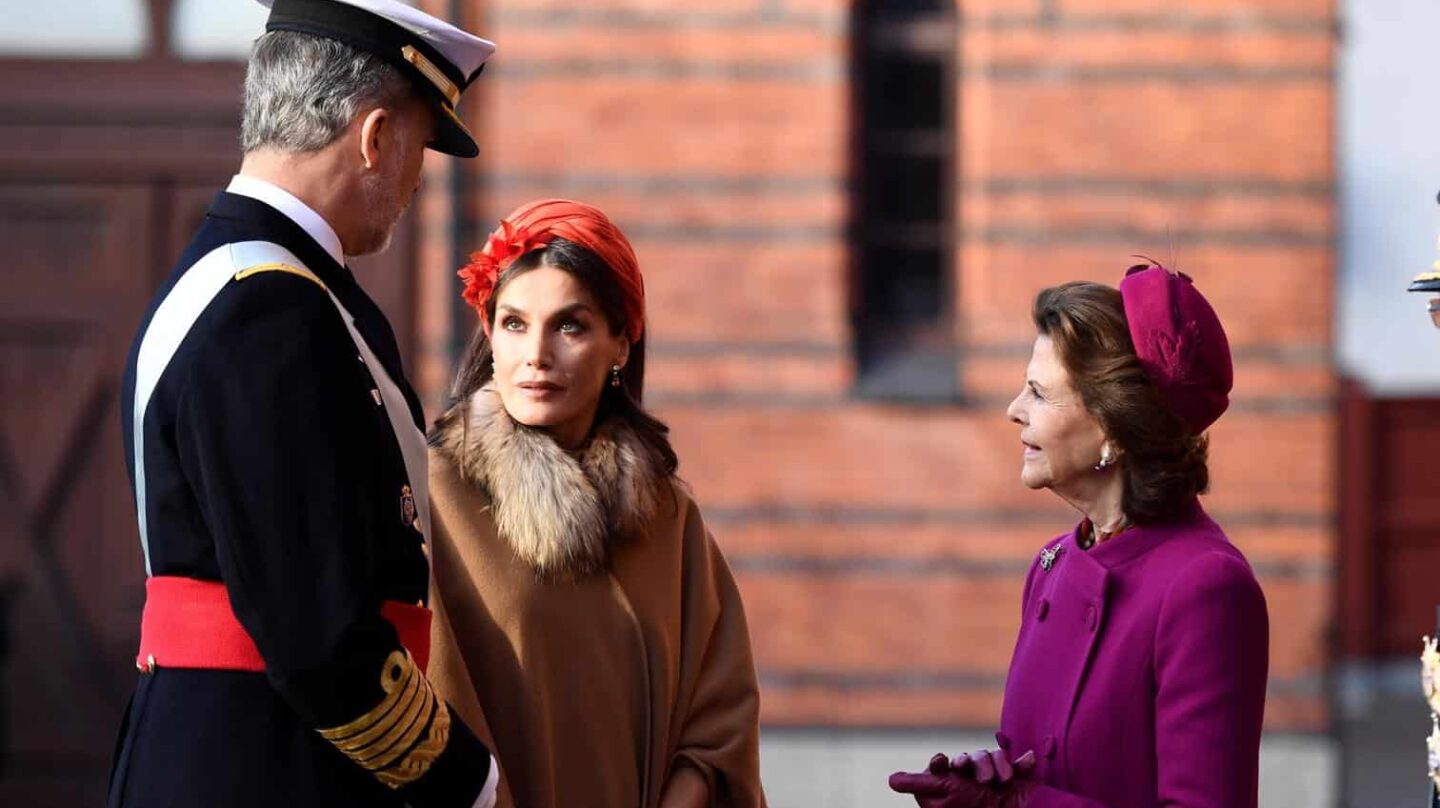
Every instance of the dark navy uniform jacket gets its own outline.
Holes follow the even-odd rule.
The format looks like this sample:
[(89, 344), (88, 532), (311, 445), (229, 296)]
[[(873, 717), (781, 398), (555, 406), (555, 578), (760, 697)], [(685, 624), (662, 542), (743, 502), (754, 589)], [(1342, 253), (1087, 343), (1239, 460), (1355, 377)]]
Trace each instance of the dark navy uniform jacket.
[[(416, 779), (392, 784), (330, 743), (318, 731), (360, 721), (383, 703), (382, 668), (401, 647), (394, 627), (379, 615), (383, 600), (420, 603), (428, 596), (429, 570), (423, 540), (401, 498), (409, 482), (394, 430), (373, 392), (375, 384), (327, 292), (311, 280), (279, 271), (228, 282), (199, 317), (157, 382), (143, 420), (145, 503), (150, 573), (224, 582), (236, 615), (265, 659), (266, 673), (157, 667), (141, 676), (117, 744), (111, 806), (472, 806), (489, 776), (493, 758), (442, 700), (434, 714), (452, 717), (443, 750)], [(342, 266), (297, 224), (263, 201), (222, 192), (149, 310), (130, 353), (122, 396), (126, 447), (134, 481), (133, 418), (138, 347), (159, 303), (187, 270), (216, 247), (235, 242), (268, 240), (287, 249), (317, 275), (352, 314), (358, 331), (403, 391), (417, 427), (424, 426), (419, 402), (405, 380), (394, 335), (380, 310)]]

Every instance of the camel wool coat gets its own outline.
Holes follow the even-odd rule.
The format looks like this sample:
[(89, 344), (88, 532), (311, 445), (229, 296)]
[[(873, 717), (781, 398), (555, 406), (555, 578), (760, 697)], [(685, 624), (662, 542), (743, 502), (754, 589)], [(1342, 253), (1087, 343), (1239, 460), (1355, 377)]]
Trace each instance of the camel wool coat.
[(607, 421), (578, 457), (562, 451), (547, 435), (513, 423), (487, 388), (443, 417), (432, 434), (431, 478), (435, 622), (429, 675), (435, 687), (493, 749), (501, 770), (499, 806), (521, 808), (631, 808), (657, 805), (668, 777), (679, 766), (691, 766), (707, 780), (713, 806), (763, 807), (758, 755), (758, 690), (745, 616), (734, 578), (687, 491), (648, 452), (628, 425)]

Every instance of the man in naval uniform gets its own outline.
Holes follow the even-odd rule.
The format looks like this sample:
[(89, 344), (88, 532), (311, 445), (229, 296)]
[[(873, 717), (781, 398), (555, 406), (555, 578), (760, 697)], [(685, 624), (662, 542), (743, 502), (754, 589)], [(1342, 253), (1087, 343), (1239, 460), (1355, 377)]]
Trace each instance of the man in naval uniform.
[(151, 304), (129, 355), (123, 391), (124, 429), (147, 575), (137, 689), (124, 719), (109, 794), (110, 806), (491, 806), (500, 774), (490, 753), (432, 690), (423, 670), (429, 650), (427, 473), (421, 408), (405, 378), (392, 329), (346, 266), (346, 258), (383, 250), (396, 222), (417, 191), (425, 148), (470, 158), (478, 147), (454, 112), (460, 95), (495, 49), (492, 44), (394, 0), (259, 0), (271, 8), (265, 34), (255, 43), (245, 78), (241, 172), (214, 201), (202, 226)]

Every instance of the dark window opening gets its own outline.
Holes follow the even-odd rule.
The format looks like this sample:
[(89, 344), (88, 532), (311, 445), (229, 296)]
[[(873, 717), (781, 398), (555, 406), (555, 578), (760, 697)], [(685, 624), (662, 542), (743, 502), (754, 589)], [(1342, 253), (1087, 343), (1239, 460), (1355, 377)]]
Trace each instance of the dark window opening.
[(853, 68), (854, 126), (851, 240), (851, 317), (858, 361), (857, 394), (863, 397), (912, 401), (953, 401), (958, 395), (957, 358), (954, 325), (955, 49), (954, 3), (947, 0), (859, 0), (855, 7)]

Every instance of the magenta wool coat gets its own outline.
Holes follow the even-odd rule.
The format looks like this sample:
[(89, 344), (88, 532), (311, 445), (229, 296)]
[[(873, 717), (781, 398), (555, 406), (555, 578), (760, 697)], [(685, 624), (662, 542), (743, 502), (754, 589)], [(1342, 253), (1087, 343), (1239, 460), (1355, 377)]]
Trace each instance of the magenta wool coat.
[(1131, 528), (1087, 551), (1078, 549), (1076, 530), (1051, 542), (1032, 565), (1024, 588), (1022, 622), (1006, 685), (999, 742), (1013, 758), (1033, 749), (1038, 757), (1036, 775), (1042, 785), (1034, 791), (1027, 808), (1255, 808), (1258, 798), (1258, 759), (1268, 664), (1268, 616), (1263, 594), (1246, 559), (1196, 501), (1175, 523)]

